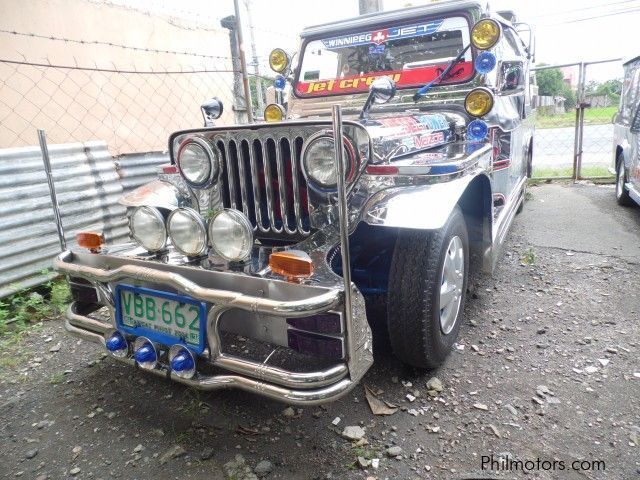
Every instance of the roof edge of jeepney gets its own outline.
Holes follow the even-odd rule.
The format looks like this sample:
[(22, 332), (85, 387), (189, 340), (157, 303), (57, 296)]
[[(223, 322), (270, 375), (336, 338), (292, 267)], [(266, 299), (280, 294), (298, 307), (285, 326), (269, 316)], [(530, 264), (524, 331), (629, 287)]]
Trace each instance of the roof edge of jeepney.
[(415, 19), (416, 15), (424, 14), (429, 15), (474, 8), (484, 11), (485, 8), (481, 2), (476, 0), (448, 0), (433, 4), (410, 7), (394, 10), (371, 13), (339, 21), (316, 25), (305, 28), (300, 35), (303, 38), (342, 30), (358, 28), (364, 28), (374, 23), (378, 20), (393, 21)]
[(623, 61), (622, 65), (624, 66), (628, 64), (633, 63), (639, 60), (640, 60), (640, 55), (636, 55), (638, 56), (627, 58), (629, 59), (623, 59)]

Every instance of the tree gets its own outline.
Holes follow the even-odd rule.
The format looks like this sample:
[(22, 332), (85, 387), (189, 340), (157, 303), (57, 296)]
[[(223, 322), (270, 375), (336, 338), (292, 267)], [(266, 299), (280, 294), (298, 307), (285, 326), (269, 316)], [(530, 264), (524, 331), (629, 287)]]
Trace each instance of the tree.
[(575, 108), (577, 101), (575, 92), (571, 88), (571, 87), (564, 82), (563, 88), (559, 95), (565, 98), (564, 107), (566, 112)]
[(539, 89), (539, 95), (544, 96), (554, 96), (563, 95), (566, 85), (564, 81), (564, 77), (560, 69), (556, 68), (549, 68), (551, 69), (540, 70), (536, 72), (536, 78)]

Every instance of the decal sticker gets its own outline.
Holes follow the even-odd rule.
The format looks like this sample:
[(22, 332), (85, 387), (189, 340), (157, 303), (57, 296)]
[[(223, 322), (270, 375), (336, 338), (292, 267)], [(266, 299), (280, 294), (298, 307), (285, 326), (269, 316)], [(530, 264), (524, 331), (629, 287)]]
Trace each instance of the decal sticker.
[[(444, 116), (439, 114), (433, 114), (431, 115), (426, 115), (410, 116), (383, 118), (376, 120), (378, 125), (388, 128), (393, 128), (393, 134), (410, 134), (420, 132), (427, 130), (445, 130), (449, 128), (448, 122)], [(385, 130), (380, 131), (387, 137), (389, 132)]]
[(433, 34), (438, 31), (444, 22), (443, 18), (425, 23), (396, 27), (365, 33), (350, 34), (321, 40), (326, 49), (337, 49), (368, 44), (372, 43), (379, 45), (390, 40), (403, 39)]
[[(381, 72), (377, 74), (371, 74), (353, 75), (338, 79), (333, 79), (322, 81), (297, 82), (296, 91), (303, 95), (325, 95), (329, 93), (354, 93), (367, 91), (376, 78), (389, 77), (395, 82), (398, 87), (415, 86), (421, 86), (437, 78), (441, 73), (443, 66), (437, 65), (404, 70)], [(471, 62), (462, 62), (457, 67), (448, 77), (439, 83), (444, 84), (450, 81), (458, 81), (459, 77), (468, 78), (473, 72), (473, 66)]]
[(385, 50), (385, 45), (373, 45), (369, 46), (369, 55), (373, 56), (378, 55), (383, 55)]

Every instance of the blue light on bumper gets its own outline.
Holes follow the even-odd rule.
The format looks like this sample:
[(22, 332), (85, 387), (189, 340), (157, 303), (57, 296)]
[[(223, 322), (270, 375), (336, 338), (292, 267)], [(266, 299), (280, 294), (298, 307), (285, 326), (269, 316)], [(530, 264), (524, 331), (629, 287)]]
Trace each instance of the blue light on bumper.
[(155, 348), (152, 342), (148, 339), (144, 337), (140, 337), (136, 339), (134, 346), (134, 357), (140, 368), (151, 369), (155, 367), (158, 359), (158, 356)]
[(169, 353), (169, 359), (170, 367), (173, 373), (182, 378), (191, 378), (195, 375), (196, 363), (192, 352), (184, 346), (178, 344), (171, 347)]
[(128, 355), (128, 344), (124, 336), (118, 331), (114, 331), (105, 339), (105, 345), (108, 351), (113, 355), (118, 357), (122, 357)]

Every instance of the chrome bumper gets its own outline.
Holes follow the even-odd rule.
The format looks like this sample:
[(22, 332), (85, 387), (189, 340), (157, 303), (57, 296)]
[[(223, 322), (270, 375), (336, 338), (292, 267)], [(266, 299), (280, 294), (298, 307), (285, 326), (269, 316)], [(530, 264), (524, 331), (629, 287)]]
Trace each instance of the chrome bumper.
[[(199, 373), (192, 379), (179, 378), (163, 365), (150, 372), (202, 390), (214, 390), (222, 388), (238, 388), (292, 404), (309, 405), (331, 401), (340, 397), (354, 387), (372, 363), (371, 335), (368, 327), (362, 295), (353, 287), (352, 325), (347, 325), (345, 337), (346, 359), (324, 370), (311, 372), (294, 372), (222, 352), (218, 324), (222, 312), (233, 308), (283, 317), (302, 317), (343, 308), (344, 291), (339, 287), (317, 289), (316, 294), (293, 300), (265, 298), (226, 289), (208, 288), (201, 285), (203, 278), (208, 278), (207, 284), (216, 285), (216, 279), (223, 277), (225, 286), (249, 280), (245, 276), (215, 272), (208, 272), (183, 266), (162, 266), (140, 260), (65, 251), (54, 260), (54, 268), (63, 274), (88, 280), (96, 287), (102, 304), (110, 308), (112, 320), (115, 316), (109, 284), (122, 281), (133, 281), (164, 286), (211, 305), (207, 318), (207, 337), (208, 350), (200, 356), (212, 365), (234, 373), (234, 375), (206, 375)], [(67, 331), (86, 340), (104, 345), (104, 334), (115, 326), (106, 324), (79, 313), (75, 303), (68, 308), (65, 326)], [(251, 278), (251, 283), (264, 284), (262, 291), (271, 292), (273, 280)], [(131, 365), (135, 365), (135, 360), (129, 358), (116, 358)]]

